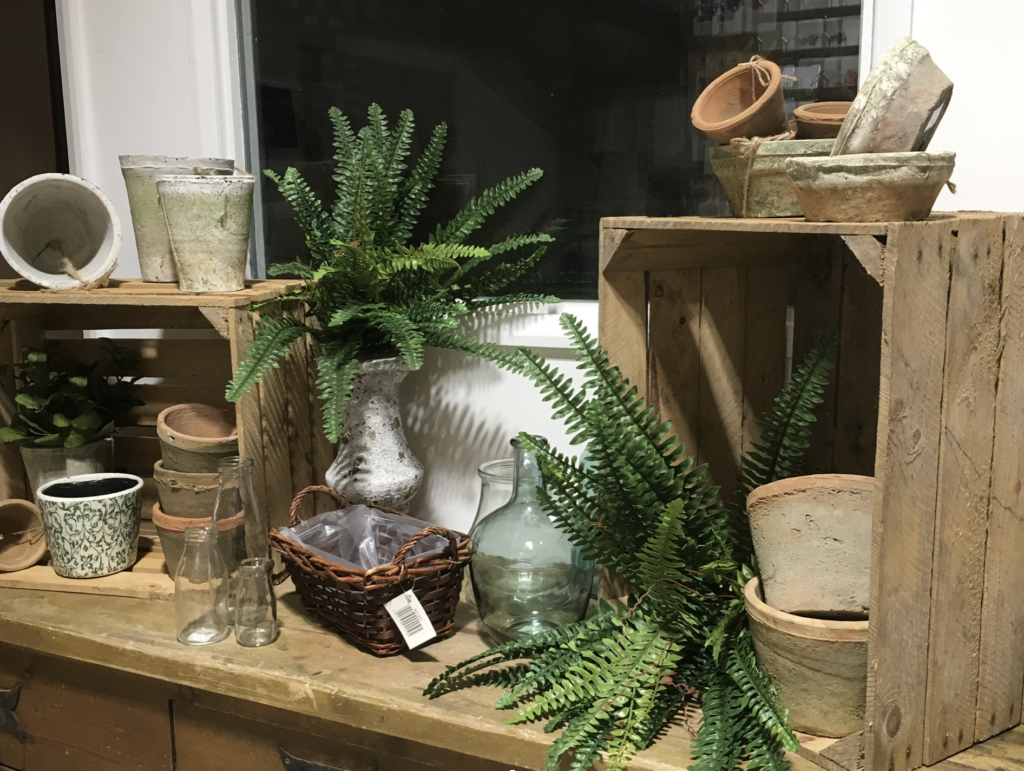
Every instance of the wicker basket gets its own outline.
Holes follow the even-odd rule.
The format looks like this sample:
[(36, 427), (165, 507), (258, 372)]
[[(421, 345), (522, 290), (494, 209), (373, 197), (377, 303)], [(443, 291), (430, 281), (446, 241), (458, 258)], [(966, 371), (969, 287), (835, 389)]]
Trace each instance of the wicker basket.
[[(428, 616), (440, 639), (453, 632), (454, 615), (461, 591), (464, 570), (469, 561), (469, 541), (466, 535), (432, 525), (412, 536), (401, 547), (390, 564), (362, 570), (331, 563), (285, 537), (275, 528), (269, 535), (271, 545), (283, 555), (287, 570), (306, 609), (333, 625), (351, 641), (378, 656), (393, 656), (408, 650), (402, 635), (384, 605), (411, 588)], [(442, 553), (405, 562), (405, 557), (417, 541), (429, 535), (439, 535), (448, 539), (448, 546)], [(331, 496), (343, 510), (350, 504), (330, 487), (314, 486), (300, 491), (291, 505), (289, 525), (295, 527), (301, 523), (297, 508), (307, 495), (321, 493)], [(382, 511), (409, 516), (383, 507), (372, 506)]]

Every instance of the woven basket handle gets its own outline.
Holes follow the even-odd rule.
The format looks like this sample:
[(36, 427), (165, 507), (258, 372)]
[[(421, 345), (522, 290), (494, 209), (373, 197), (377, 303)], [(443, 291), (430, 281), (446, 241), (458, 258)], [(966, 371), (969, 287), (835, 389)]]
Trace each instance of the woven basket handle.
[(452, 559), (456, 559), (458, 554), (458, 539), (452, 531), (438, 526), (430, 526), (411, 536), (402, 546), (395, 555), (391, 565), (397, 566), (404, 562), (405, 558), (411, 549), (422, 539), (431, 535), (439, 535), (448, 539), (448, 548)]
[(322, 493), (328, 495), (338, 504), (340, 508), (345, 508), (349, 506), (347, 499), (332, 488), (325, 486), (309, 486), (300, 491), (295, 497), (291, 505), (289, 515), (289, 526), (294, 527), (298, 526), (303, 521), (299, 515), (299, 508), (303, 500), (308, 496), (317, 493)]

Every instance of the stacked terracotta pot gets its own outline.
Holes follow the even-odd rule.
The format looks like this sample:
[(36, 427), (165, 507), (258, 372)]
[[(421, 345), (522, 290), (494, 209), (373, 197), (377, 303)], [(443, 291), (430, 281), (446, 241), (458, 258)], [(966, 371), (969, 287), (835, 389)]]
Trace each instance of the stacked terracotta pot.
[(751, 580), (743, 591), (759, 665), (774, 683), (796, 729), (816, 736), (841, 737), (863, 729), (866, 695), (871, 526), (874, 494), (874, 478), (839, 474), (828, 474), (786, 479), (757, 488), (747, 497), (750, 523), (761, 578)]
[[(155, 463), (154, 475), (159, 501), (153, 508), (153, 521), (160, 537), (169, 572), (174, 575), (184, 547), (184, 528), (210, 524), (217, 498), (219, 483), (218, 465), (221, 459), (238, 455), (238, 439), (233, 410), (200, 404), (181, 404), (169, 407), (160, 413), (157, 420), (157, 431), (161, 449), (161, 460)], [(242, 517), (223, 519), (218, 525), (221, 531), (235, 533), (243, 537)]]

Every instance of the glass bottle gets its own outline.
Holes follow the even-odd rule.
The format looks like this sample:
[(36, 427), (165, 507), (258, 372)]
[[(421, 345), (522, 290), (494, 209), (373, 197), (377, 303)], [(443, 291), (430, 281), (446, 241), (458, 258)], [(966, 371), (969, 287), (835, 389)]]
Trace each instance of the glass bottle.
[[(487, 461), (479, 465), (477, 473), (481, 480), (481, 490), (477, 510), (472, 524), (472, 528), (488, 514), (507, 503), (512, 498), (514, 477), (514, 458)], [(462, 599), (471, 607), (476, 607), (476, 600), (471, 581), (467, 573)]]
[(188, 645), (205, 645), (223, 640), (230, 632), (228, 605), (228, 582), (226, 566), (217, 545), (217, 531), (214, 525), (187, 527), (184, 532), (185, 546), (175, 579), (175, 621), (178, 642)]
[(538, 494), (543, 481), (536, 457), (513, 438), (515, 470), (514, 493), (508, 503), (485, 516), (472, 529), (470, 575), (482, 621), (489, 634), (500, 643), (580, 620), (586, 613), (594, 568), (593, 561), (585, 559), (580, 549), (571, 543), (566, 534), (558, 530), (541, 507)]
[[(268, 557), (268, 527), (262, 515), (260, 504), (253, 483), (254, 463), (252, 459), (234, 456), (221, 459), (219, 463), (219, 486), (213, 514), (213, 523), (219, 526), (222, 538), (228, 539), (228, 543), (222, 546), (231, 583), (231, 597), (235, 597), (240, 563), (247, 558)], [(225, 526), (224, 520), (237, 520), (237, 524)]]
[(276, 599), (271, 582), (273, 561), (266, 557), (247, 559), (241, 562), (239, 570), (239, 580), (235, 604), (235, 635), (237, 643), (246, 647), (258, 647), (271, 644), (277, 639), (278, 633), (276, 610)]

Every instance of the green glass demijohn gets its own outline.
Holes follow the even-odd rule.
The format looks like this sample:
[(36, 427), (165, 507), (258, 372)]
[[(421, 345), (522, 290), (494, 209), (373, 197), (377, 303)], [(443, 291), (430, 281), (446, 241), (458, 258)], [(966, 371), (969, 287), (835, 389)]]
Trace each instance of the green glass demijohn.
[(544, 484), (536, 455), (522, 447), (518, 438), (511, 441), (515, 451), (515, 475), (513, 496), (505, 505), (488, 514), (475, 524), (470, 535), (472, 556), (470, 575), (481, 618), (488, 633), (499, 642), (534, 634), (583, 619), (588, 606), (594, 565), (553, 523), (542, 507), (538, 495)]

